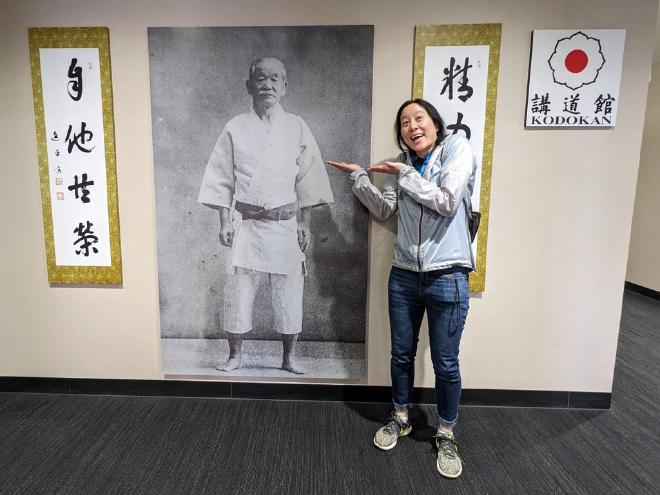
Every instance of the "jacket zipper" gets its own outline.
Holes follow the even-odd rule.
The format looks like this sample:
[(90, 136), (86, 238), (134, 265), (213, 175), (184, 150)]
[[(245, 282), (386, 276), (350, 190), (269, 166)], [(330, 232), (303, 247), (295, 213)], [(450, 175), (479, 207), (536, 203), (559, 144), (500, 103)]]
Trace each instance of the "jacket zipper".
[(423, 211), (423, 207), (420, 203), (419, 208), (420, 206), (420, 218), (419, 222), (418, 239), (418, 251), (417, 256), (418, 260), (418, 264), (420, 272), (422, 271), (421, 249), (422, 235), (422, 229)]

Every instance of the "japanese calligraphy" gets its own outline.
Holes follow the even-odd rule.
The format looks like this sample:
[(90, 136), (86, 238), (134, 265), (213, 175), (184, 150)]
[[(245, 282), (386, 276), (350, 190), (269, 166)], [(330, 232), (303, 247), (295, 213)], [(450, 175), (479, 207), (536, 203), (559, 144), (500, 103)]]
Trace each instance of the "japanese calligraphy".
[(71, 80), (67, 84), (67, 91), (70, 97), (75, 101), (79, 101), (82, 96), (83, 87), (82, 76), (82, 68), (77, 65), (78, 59), (76, 58), (72, 58), (68, 71), (68, 76)]
[[(67, 189), (71, 191), (74, 191), (76, 199), (80, 199), (84, 203), (90, 203), (88, 186), (94, 185), (94, 181), (88, 180), (86, 173), (83, 172), (81, 182), (79, 182), (78, 175), (74, 175), (74, 184), (70, 185)], [(79, 189), (81, 194), (79, 196)]]
[(29, 28), (30, 54), (33, 82), (37, 134), (39, 147), (39, 165), (42, 182), (42, 198), (49, 283), (93, 283), (121, 279), (121, 265), (115, 263), (119, 238), (115, 232), (118, 221), (116, 195), (109, 188), (109, 176), (112, 185), (116, 180), (114, 153), (105, 153), (109, 149), (106, 145), (114, 147), (114, 135), (106, 133), (108, 123), (105, 116), (112, 116), (111, 83), (109, 57), (108, 28)]
[(87, 220), (85, 226), (82, 222), (72, 231), (78, 235), (78, 239), (73, 243), (74, 245), (80, 243), (79, 248), (74, 251), (78, 256), (82, 253), (86, 258), (90, 253), (90, 248), (94, 254), (98, 253), (98, 249), (92, 245), (98, 243), (98, 238), (91, 229), (94, 224)]
[(86, 153), (90, 153), (95, 147), (87, 148), (83, 147), (84, 143), (85, 144), (93, 138), (93, 134), (92, 131), (86, 129), (86, 122), (82, 121), (81, 126), (80, 133), (76, 134), (73, 130), (73, 126), (70, 124), (68, 128), (67, 134), (65, 139), (68, 144), (67, 152), (71, 154), (75, 145), (80, 151)]
[(469, 140), (471, 136), (471, 131), (470, 127), (462, 122), (464, 116), (462, 112), (457, 112), (457, 119), (456, 123), (445, 126), (449, 129), (453, 131), (452, 134), (456, 134), (460, 131), (464, 132), (467, 139)]
[(458, 64), (455, 64), (455, 58), (451, 56), (449, 67), (444, 69), (445, 76), (443, 79), (445, 83), (442, 88), (440, 94), (443, 95), (447, 91), (447, 97), (451, 100), (453, 99), (454, 81), (460, 75), (459, 84), (457, 91), (465, 93), (457, 97), (465, 103), (473, 94), (473, 88), (468, 85), (468, 69), (473, 67), (469, 63), (469, 58), (465, 56), (465, 61), (462, 67)]

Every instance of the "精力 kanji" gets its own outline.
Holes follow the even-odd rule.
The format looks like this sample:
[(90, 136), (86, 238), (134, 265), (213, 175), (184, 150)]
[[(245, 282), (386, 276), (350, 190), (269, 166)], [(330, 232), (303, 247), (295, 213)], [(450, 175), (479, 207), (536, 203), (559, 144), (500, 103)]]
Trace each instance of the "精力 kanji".
[(457, 112), (457, 119), (456, 123), (445, 126), (449, 129), (453, 131), (452, 134), (457, 134), (459, 130), (464, 132), (467, 139), (469, 140), (471, 136), (471, 131), (470, 127), (462, 122), (463, 116), (464, 116), (461, 112)]
[(448, 68), (443, 69), (445, 76), (442, 81), (446, 81), (441, 90), (440, 95), (447, 93), (447, 97), (451, 100), (453, 99), (454, 80), (460, 75), (459, 84), (457, 91), (465, 93), (457, 97), (464, 102), (468, 100), (473, 94), (473, 88), (468, 85), (468, 69), (473, 67), (469, 63), (469, 58), (466, 56), (464, 64), (461, 68), (460, 64), (455, 64), (455, 57), (450, 57), (450, 64)]

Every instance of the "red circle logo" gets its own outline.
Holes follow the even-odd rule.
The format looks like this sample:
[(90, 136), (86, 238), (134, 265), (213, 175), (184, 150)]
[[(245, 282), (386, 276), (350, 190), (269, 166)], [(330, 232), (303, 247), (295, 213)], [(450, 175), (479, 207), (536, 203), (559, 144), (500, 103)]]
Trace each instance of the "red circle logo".
[(567, 70), (572, 73), (578, 73), (582, 71), (587, 66), (588, 62), (588, 58), (587, 54), (583, 51), (579, 49), (574, 49), (567, 54), (564, 61), (564, 64)]

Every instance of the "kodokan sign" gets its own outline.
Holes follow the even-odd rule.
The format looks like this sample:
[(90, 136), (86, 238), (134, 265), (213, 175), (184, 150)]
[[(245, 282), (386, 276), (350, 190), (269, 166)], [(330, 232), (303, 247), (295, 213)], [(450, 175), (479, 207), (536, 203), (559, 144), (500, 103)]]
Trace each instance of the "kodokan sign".
[(533, 30), (525, 124), (528, 127), (614, 127), (616, 122), (625, 34), (625, 29), (581, 30)]

